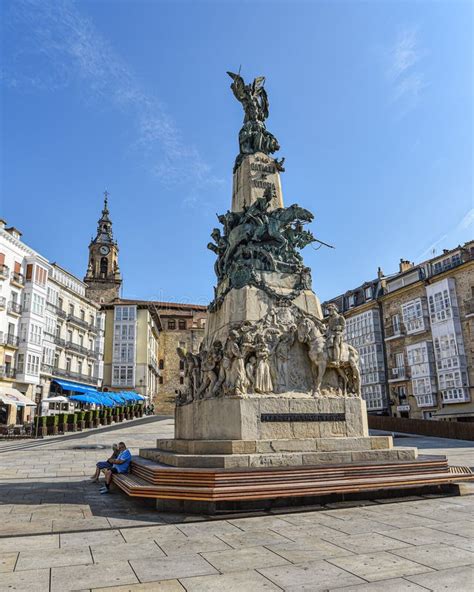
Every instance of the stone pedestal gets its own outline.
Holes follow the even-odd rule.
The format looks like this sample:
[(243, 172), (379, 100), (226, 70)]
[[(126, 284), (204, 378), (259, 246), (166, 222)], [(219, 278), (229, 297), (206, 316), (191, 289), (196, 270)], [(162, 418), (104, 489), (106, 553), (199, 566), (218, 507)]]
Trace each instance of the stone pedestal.
[(273, 193), (273, 197), (270, 205), (270, 209), (283, 208), (283, 202), (280, 176), (274, 159), (261, 152), (245, 156), (233, 176), (232, 212), (241, 212), (244, 208), (249, 206), (256, 201), (256, 199), (262, 197), (266, 189), (271, 189)]

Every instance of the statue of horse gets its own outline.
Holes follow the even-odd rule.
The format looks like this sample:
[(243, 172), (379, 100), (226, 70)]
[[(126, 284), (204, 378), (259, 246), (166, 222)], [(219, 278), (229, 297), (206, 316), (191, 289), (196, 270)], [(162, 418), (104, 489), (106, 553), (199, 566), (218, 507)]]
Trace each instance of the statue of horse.
[(341, 378), (343, 382), (343, 393), (347, 394), (348, 377), (343, 367), (350, 367), (354, 381), (354, 391), (356, 395), (360, 395), (360, 382), (359, 355), (357, 350), (352, 346), (346, 343), (343, 343), (341, 354), (339, 362), (334, 361), (328, 349), (322, 323), (319, 324), (308, 317), (304, 317), (299, 322), (297, 328), (298, 341), (308, 346), (308, 354), (311, 361), (311, 365), (313, 376), (313, 395), (315, 396), (319, 394), (325, 372), (329, 368), (334, 369)]

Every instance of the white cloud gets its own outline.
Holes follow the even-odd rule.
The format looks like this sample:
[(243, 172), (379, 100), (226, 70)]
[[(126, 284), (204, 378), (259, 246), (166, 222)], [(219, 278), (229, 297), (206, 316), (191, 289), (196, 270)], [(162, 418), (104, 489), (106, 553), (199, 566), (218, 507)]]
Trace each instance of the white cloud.
[(392, 45), (386, 52), (386, 76), (391, 88), (391, 102), (398, 105), (400, 109), (400, 114), (403, 115), (418, 105), (423, 91), (427, 85), (423, 71), (420, 68), (420, 61), (425, 57), (426, 53), (420, 46), (417, 29), (413, 27), (407, 27), (399, 31), (395, 41)]
[(129, 68), (87, 17), (82, 14), (70, 0), (17, 0), (11, 7), (6, 26), (7, 30), (15, 36), (15, 44), (6, 44), (8, 49), (1, 77), (4, 85), (21, 90), (43, 90), (52, 91), (74, 84), (80, 88), (81, 95), (88, 101), (98, 101), (104, 105), (111, 106), (131, 117), (136, 130), (136, 140), (133, 147), (142, 151), (147, 168), (166, 184), (191, 183), (197, 187), (222, 182), (211, 174), (210, 166), (204, 161), (195, 147), (189, 146), (183, 138), (175, 122), (158, 99), (145, 91)]

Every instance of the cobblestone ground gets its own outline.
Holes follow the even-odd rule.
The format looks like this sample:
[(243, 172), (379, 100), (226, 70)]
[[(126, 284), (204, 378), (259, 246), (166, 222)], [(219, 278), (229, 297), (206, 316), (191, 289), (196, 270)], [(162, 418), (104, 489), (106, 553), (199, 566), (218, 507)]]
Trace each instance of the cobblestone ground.
[[(377, 500), (353, 507), (346, 503), (332, 504), (302, 512), (276, 512), (241, 518), (208, 519), (204, 517), (157, 513), (149, 501), (131, 500), (120, 493), (102, 496), (88, 478), (97, 460), (106, 458), (112, 443), (123, 439), (135, 454), (140, 446), (153, 446), (157, 437), (173, 437), (172, 419), (148, 418), (103, 430), (40, 441), (0, 442), (0, 591), (51, 592), (94, 590), (148, 592), (247, 592), (274, 591), (301, 592), (331, 590), (366, 592), (472, 591), (474, 587), (474, 496), (450, 497), (408, 497), (394, 501)], [(399, 438), (398, 445), (419, 446), (426, 453), (447, 454), (453, 464), (474, 465), (474, 450), (470, 442), (424, 438)]]

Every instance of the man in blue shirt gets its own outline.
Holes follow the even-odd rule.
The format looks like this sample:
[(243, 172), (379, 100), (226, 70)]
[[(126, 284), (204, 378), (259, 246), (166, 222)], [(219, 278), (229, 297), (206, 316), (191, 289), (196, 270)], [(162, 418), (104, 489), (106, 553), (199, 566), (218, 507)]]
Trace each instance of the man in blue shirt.
[(109, 461), (113, 466), (112, 468), (105, 471), (105, 485), (100, 491), (101, 494), (105, 494), (109, 492), (110, 484), (112, 480), (112, 475), (115, 474), (128, 473), (131, 461), (131, 453), (127, 448), (124, 442), (119, 442), (119, 453), (116, 458)]

